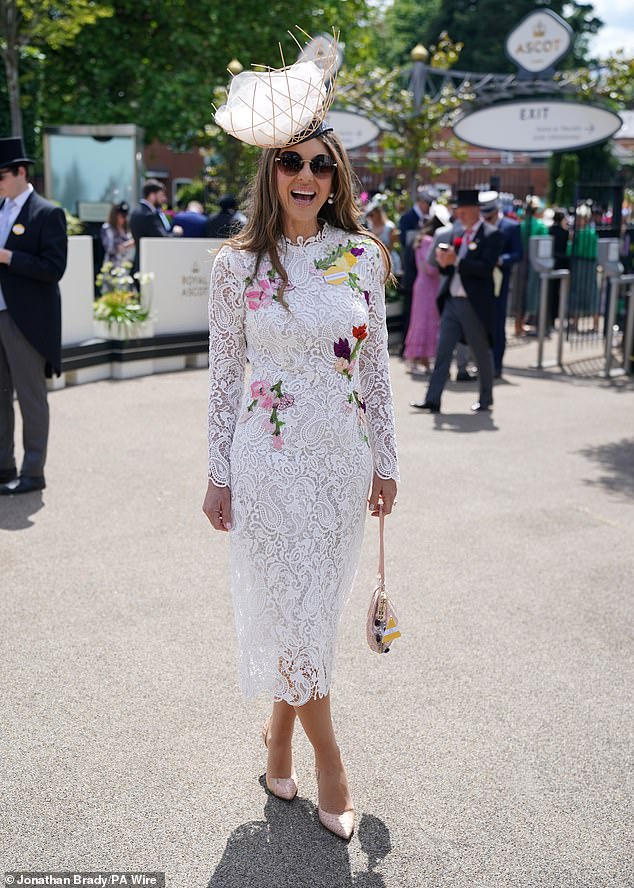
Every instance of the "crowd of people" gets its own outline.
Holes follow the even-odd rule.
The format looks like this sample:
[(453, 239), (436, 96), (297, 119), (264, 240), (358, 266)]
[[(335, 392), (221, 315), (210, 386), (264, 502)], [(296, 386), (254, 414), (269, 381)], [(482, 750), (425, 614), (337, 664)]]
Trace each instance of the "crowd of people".
[[(595, 272), (599, 231), (610, 221), (600, 209), (582, 203), (577, 209), (547, 208), (542, 200), (534, 195), (521, 202), (493, 191), (478, 191), (477, 202), (481, 223), (498, 229), (504, 243), (493, 274), (494, 319), (489, 338), (492, 350), (494, 378), (502, 378), (508, 319), (512, 320), (513, 336), (530, 335), (536, 331), (539, 295), (539, 276), (529, 265), (527, 246), (531, 235), (552, 235), (554, 269), (571, 269), (568, 325), (575, 330), (580, 317), (591, 317), (592, 329), (598, 329), (599, 303)], [(388, 197), (380, 191), (366, 198), (362, 208), (364, 225), (386, 248), (391, 257), (392, 271), (403, 307), (403, 337), (401, 353), (413, 378), (430, 377), (437, 362), (441, 322), (441, 292), (447, 275), (438, 259), (438, 246), (461, 238), (465, 230), (451, 196), (440, 194), (432, 184), (418, 186), (413, 204), (393, 219), (388, 218)], [(142, 237), (228, 238), (240, 232), (247, 220), (234, 196), (226, 193), (217, 200), (217, 211), (208, 215), (199, 201), (184, 202), (175, 212), (168, 208), (164, 183), (151, 178), (144, 183), (141, 200), (131, 213), (127, 202), (113, 204), (108, 220), (100, 229), (105, 261), (114, 267), (127, 263), (133, 276), (139, 269), (139, 242)], [(463, 330), (455, 346), (456, 382), (475, 382), (473, 349), (469, 349)], [(550, 283), (546, 326), (548, 331), (555, 328), (559, 313), (560, 280)]]
[[(588, 318), (593, 330), (598, 329), (600, 305), (596, 269), (598, 237), (610, 227), (611, 217), (601, 209), (586, 202), (573, 209), (547, 207), (542, 199), (532, 195), (521, 202), (495, 191), (472, 191), (471, 199), (478, 212), (478, 226), (491, 227), (499, 231), (501, 248), (493, 269), (493, 293), (491, 329), (487, 331), (493, 359), (493, 377), (502, 378), (508, 320), (515, 337), (536, 334), (539, 296), (539, 276), (528, 261), (528, 238), (537, 235), (550, 235), (553, 239), (553, 269), (570, 269), (571, 285), (566, 322), (570, 330), (575, 330), (581, 318)], [(411, 206), (392, 221), (387, 214), (388, 197), (380, 192), (370, 196), (364, 209), (367, 227), (392, 250), (394, 273), (398, 281), (398, 295), (403, 304), (403, 340), (401, 354), (412, 377), (430, 377), (438, 364), (441, 335), (441, 318), (448, 273), (443, 267), (442, 244), (451, 244), (459, 249), (465, 230), (462, 218), (465, 213), (450, 195), (439, 193), (433, 185), (420, 185)], [(469, 369), (476, 362), (473, 348), (469, 349), (463, 321), (455, 348), (456, 382), (474, 382), (478, 376)], [(549, 285), (546, 330), (553, 330), (558, 323), (560, 280), (552, 280)], [(467, 268), (479, 249), (472, 240), (467, 258)], [(623, 259), (627, 261), (628, 241), (626, 233), (622, 241)], [(434, 388), (432, 398), (439, 398), (438, 391)], [(432, 400), (432, 408), (439, 407), (437, 400)]]
[(113, 203), (107, 221), (101, 226), (100, 239), (103, 250), (103, 262), (111, 269), (130, 266), (132, 277), (139, 272), (139, 245), (141, 238), (172, 237), (197, 238), (226, 238), (238, 233), (246, 221), (246, 217), (239, 210), (236, 198), (229, 194), (221, 196), (217, 203), (218, 211), (207, 216), (201, 203), (194, 200), (187, 202), (174, 213), (167, 208), (167, 196), (164, 184), (156, 179), (148, 179), (143, 183), (141, 200), (131, 213), (129, 205), (126, 201)]

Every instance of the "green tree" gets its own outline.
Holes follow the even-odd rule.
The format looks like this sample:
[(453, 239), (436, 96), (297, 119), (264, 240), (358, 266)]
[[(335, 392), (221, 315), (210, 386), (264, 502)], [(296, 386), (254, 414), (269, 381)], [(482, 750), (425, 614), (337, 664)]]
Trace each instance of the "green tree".
[(579, 162), (577, 154), (571, 153), (556, 153), (551, 156), (550, 165), (550, 179), (549, 202), (554, 206), (568, 207), (573, 204), (575, 195), (575, 187), (579, 179)]
[[(415, 106), (413, 96), (408, 87), (409, 66), (389, 69), (376, 67), (369, 71), (358, 68), (345, 71), (340, 79), (338, 104), (359, 110), (381, 125), (380, 149), (382, 153), (375, 158), (374, 167), (380, 172), (384, 165), (400, 172), (403, 182), (409, 191), (413, 191), (418, 177), (424, 170), (431, 178), (443, 171), (429, 160), (429, 151), (446, 148), (459, 157), (464, 152), (460, 143), (451, 137), (445, 138), (444, 131), (450, 115), (466, 97), (457, 92), (451, 85), (445, 86), (438, 97), (424, 95), (420, 108)], [(462, 45), (454, 43), (446, 34), (441, 34), (438, 43), (430, 47), (432, 68), (447, 69), (458, 61)]]
[(578, 90), (581, 97), (591, 101), (599, 99), (617, 111), (623, 108), (631, 108), (634, 104), (634, 58), (628, 57), (622, 49), (601, 60), (598, 66), (590, 67), (582, 67), (573, 71), (563, 72), (559, 78), (574, 86)]
[[(441, 0), (394, 0), (384, 13), (380, 28), (380, 38), (378, 50), (378, 60), (381, 65), (387, 68), (408, 64), (410, 50), (418, 43), (426, 44), (437, 37), (438, 32), (432, 35), (429, 28), (429, 21), (438, 17), (441, 7)], [(449, 28), (449, 33), (453, 33)]]
[[(628, 57), (620, 50), (600, 62), (598, 67), (586, 67), (563, 73), (557, 78), (575, 87), (581, 100), (592, 102), (598, 101), (617, 112), (634, 104), (634, 59)], [(561, 179), (563, 193), (569, 200), (564, 201), (557, 196), (557, 202), (571, 202), (569, 182), (573, 177), (572, 157), (575, 162), (576, 180), (587, 184), (612, 182), (620, 165), (614, 153), (611, 141), (606, 141), (574, 153), (562, 155), (553, 154), (550, 162), (551, 190), (558, 194), (558, 184)]]
[(0, 48), (5, 70), (11, 121), (11, 128), (13, 135), (22, 137), (23, 133), (20, 81), (20, 57), (38, 49), (49, 47), (53, 49), (72, 44), (82, 29), (101, 18), (112, 15), (111, 7), (89, 0), (65, 0), (61, 3), (54, 0), (0, 0)]
[[(516, 0), (512, 3), (501, 3), (497, 0), (418, 0), (394, 0), (385, 13), (385, 27), (384, 40), (386, 44), (393, 43), (400, 55), (400, 62), (404, 61), (404, 55), (418, 42), (428, 43), (436, 39), (438, 34), (445, 31), (464, 42), (460, 66), (462, 70), (484, 72), (514, 72), (516, 67), (506, 56), (504, 49), (506, 36), (523, 17), (544, 5), (536, 0)], [(573, 0), (552, 0), (547, 6), (568, 21), (575, 34), (573, 50), (565, 62), (569, 67), (587, 60), (587, 38), (598, 31), (603, 22), (594, 15), (592, 4)], [(408, 28), (411, 35), (409, 44), (407, 40)]]
[(359, 60), (364, 56), (364, 40), (356, 41), (370, 9), (367, 0), (322, 0), (317, 11), (310, 0), (268, 0), (264, 16), (261, 2), (242, 0), (237, 14), (224, 0), (126, 0), (114, 0), (115, 15), (83, 30), (72, 48), (62, 47), (48, 54), (45, 65), (46, 118), (49, 123), (136, 123), (144, 128), (147, 142), (158, 139), (177, 149), (199, 144), (211, 119), (214, 88), (228, 83), (227, 64), (235, 57), (246, 67), (256, 62), (280, 67), (279, 40), (287, 63), (296, 60), (298, 48), (280, 23), (296, 24), (312, 35), (331, 31), (333, 24), (341, 29), (349, 58)]

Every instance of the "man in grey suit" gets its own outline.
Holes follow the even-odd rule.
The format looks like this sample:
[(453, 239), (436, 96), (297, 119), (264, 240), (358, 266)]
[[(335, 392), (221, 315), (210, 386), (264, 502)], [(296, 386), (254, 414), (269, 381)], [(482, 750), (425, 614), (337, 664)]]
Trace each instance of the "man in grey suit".
[(465, 229), (460, 237), (452, 236), (450, 243), (438, 244), (435, 257), (442, 273), (446, 276), (438, 300), (441, 313), (440, 331), (435, 365), (424, 401), (411, 403), (415, 408), (434, 413), (440, 412), (441, 397), (448, 377), (453, 351), (458, 341), (464, 338), (475, 356), (480, 384), (480, 398), (472, 406), (472, 412), (487, 412), (492, 408), (493, 363), (492, 348), (495, 330), (495, 299), (493, 285), (493, 272), (504, 244), (503, 236), (496, 228), (483, 222), (480, 216), (477, 190), (460, 190), (457, 194), (455, 215)]
[[(66, 220), (64, 211), (40, 197), (28, 180), (28, 167), (34, 162), (26, 156), (20, 138), (0, 138), (0, 196), (3, 200), (0, 210), (0, 495), (25, 494), (45, 488), (44, 472), (49, 426), (46, 377), (61, 373), (61, 304), (58, 283), (65, 271), (67, 256)], [(14, 390), (17, 396), (22, 416), (24, 455), (18, 480), (14, 450)]]

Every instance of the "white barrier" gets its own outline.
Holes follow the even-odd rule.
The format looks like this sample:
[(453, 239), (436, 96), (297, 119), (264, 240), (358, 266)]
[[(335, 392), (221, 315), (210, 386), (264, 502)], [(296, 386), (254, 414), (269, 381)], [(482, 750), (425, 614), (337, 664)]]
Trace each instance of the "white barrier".
[[(94, 279), (92, 241), (89, 236), (70, 237), (67, 270), (60, 284), (62, 295), (62, 345), (68, 349), (68, 365), (85, 364), (75, 369), (67, 369), (60, 380), (51, 383), (51, 388), (114, 377), (119, 378), (180, 370), (186, 367), (205, 367), (207, 362), (206, 351), (189, 353), (187, 346), (198, 333), (206, 341), (208, 325), (208, 298), (210, 274), (215, 255), (225, 241), (221, 239), (141, 239), (140, 270), (142, 276), (152, 275), (147, 294), (151, 304), (151, 321), (134, 335), (145, 341), (142, 345), (132, 342), (109, 361), (90, 363), (90, 354), (98, 354), (102, 340), (123, 340), (114, 329), (109, 330), (93, 320)], [(160, 342), (160, 337), (174, 336), (176, 340)], [(154, 347), (149, 342), (153, 337), (159, 337)], [(183, 333), (183, 348), (177, 339)], [(152, 355), (153, 348), (160, 356)]]
[(92, 237), (83, 235), (68, 237), (68, 259), (65, 273), (60, 282), (62, 309), (62, 346), (75, 345), (94, 337), (93, 320), (94, 276)]
[(140, 275), (153, 274), (153, 281), (150, 287), (155, 335), (182, 333), (208, 330), (208, 299), (210, 274), (215, 254), (225, 241), (219, 239), (177, 238), (144, 238), (140, 244)]

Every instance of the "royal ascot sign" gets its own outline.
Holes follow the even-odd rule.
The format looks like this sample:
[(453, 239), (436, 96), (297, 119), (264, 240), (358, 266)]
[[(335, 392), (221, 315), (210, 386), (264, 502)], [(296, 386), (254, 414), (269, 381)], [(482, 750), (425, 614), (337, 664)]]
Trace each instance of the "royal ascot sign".
[(553, 67), (556, 62), (568, 52), (572, 39), (572, 28), (551, 10), (545, 9), (528, 15), (511, 31), (506, 40), (505, 49), (509, 58), (523, 70), (532, 74), (540, 73)]
[(617, 114), (595, 105), (559, 100), (530, 99), (523, 101), (514, 101), (494, 104), (467, 114), (454, 125), (454, 132), (457, 137), (475, 146), (496, 150), (513, 151), (525, 153), (576, 150), (604, 141), (616, 133), (622, 125), (622, 120)]

